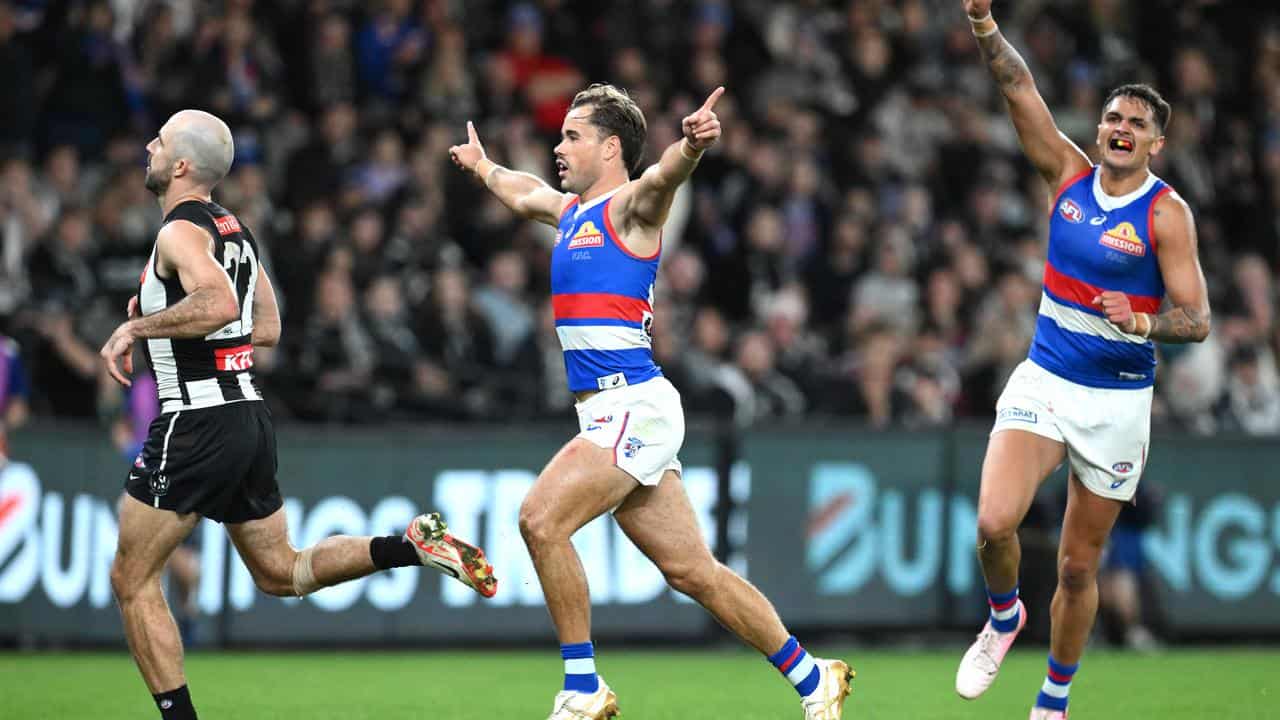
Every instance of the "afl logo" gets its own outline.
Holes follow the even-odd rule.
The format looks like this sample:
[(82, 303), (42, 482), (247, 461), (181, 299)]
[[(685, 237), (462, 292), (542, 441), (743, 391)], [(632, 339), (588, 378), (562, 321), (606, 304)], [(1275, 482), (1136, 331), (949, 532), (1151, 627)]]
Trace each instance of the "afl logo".
[(1069, 222), (1076, 224), (1084, 222), (1084, 213), (1078, 204), (1069, 198), (1062, 200), (1058, 209), (1061, 216)]
[(1132, 462), (1116, 462), (1112, 467), (1113, 471), (1117, 473), (1126, 473), (1130, 472), (1135, 468)]

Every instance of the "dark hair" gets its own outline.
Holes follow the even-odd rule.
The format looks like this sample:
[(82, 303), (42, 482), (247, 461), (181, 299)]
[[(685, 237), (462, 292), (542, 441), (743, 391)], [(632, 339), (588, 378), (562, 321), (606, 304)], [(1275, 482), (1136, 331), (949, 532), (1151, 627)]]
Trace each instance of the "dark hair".
[(643, 114), (637, 104), (625, 91), (610, 84), (595, 83), (575, 95), (570, 109), (586, 106), (593, 108), (589, 121), (602, 131), (602, 137), (617, 135), (621, 141), (624, 164), (632, 175), (639, 169), (644, 153), (647, 128)]
[(1111, 91), (1104, 103), (1104, 108), (1110, 105), (1111, 101), (1120, 96), (1133, 98), (1145, 104), (1153, 111), (1160, 135), (1167, 129), (1171, 114), (1171, 108), (1168, 102), (1152, 86), (1145, 84), (1127, 84), (1118, 87)]

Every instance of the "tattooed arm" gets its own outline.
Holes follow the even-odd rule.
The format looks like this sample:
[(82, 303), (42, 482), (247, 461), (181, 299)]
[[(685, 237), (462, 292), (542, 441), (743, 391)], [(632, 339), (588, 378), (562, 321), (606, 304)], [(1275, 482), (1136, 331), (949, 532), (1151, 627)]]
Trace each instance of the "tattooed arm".
[(1170, 192), (1158, 199), (1153, 214), (1153, 235), (1156, 239), (1157, 256), (1169, 303), (1170, 309), (1149, 318), (1150, 328), (1147, 334), (1152, 340), (1168, 343), (1202, 342), (1210, 332), (1210, 310), (1205, 279), (1198, 257), (1198, 242), (1192, 213), (1185, 201), (1175, 193)]
[(964, 0), (964, 5), (984, 59), (1006, 102), (1010, 116), (1026, 156), (1055, 191), (1067, 180), (1090, 167), (1091, 163), (1087, 156), (1059, 130), (1041, 95), (1023, 58), (1003, 36), (990, 14), (991, 0)]

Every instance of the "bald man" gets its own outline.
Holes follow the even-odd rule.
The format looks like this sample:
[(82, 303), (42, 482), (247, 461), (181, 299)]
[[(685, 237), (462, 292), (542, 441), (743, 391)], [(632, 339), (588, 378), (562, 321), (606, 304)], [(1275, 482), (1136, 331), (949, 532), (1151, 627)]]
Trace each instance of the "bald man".
[(100, 352), (110, 375), (128, 387), (133, 343), (140, 339), (156, 377), (161, 410), (130, 470), (120, 506), (119, 541), (110, 576), (130, 648), (163, 719), (196, 719), (183, 668), (181, 639), (161, 589), (160, 573), (170, 555), (203, 516), (223, 524), (259, 588), (270, 595), (301, 597), (318, 589), (396, 567), (425, 565), (444, 571), (488, 598), (496, 592), (496, 581), (482, 551), (447, 534), (443, 520), (433, 512), (412, 519), (404, 536), (363, 537), (333, 536), (299, 552), (290, 545), (276, 474), (275, 433), (252, 373), (254, 347), (274, 346), (280, 337), (280, 319), (271, 283), (261, 265), (254, 236), (234, 215), (211, 200), (211, 189), (229, 172), (234, 154), (233, 136), (224, 122), (209, 113), (187, 110), (174, 114), (147, 146), (149, 156), (145, 184), (159, 199), (164, 217), (150, 260), (142, 272), (139, 294), (128, 302), (128, 320), (118, 327)]

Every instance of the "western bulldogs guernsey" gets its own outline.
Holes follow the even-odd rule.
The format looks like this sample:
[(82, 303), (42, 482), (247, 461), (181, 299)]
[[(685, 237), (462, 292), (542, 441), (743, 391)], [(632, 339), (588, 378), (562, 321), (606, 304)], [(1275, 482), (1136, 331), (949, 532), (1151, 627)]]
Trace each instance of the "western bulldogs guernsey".
[[(179, 204), (164, 219), (165, 224), (178, 220), (187, 220), (206, 230), (214, 240), (213, 255), (226, 271), (231, 281), (241, 313), (239, 318), (203, 338), (154, 338), (146, 340), (147, 359), (155, 374), (162, 413), (223, 405), (234, 402), (261, 399), (250, 372), (253, 362), (252, 332), (254, 296), (259, 273), (257, 245), (249, 231), (241, 226), (235, 216), (217, 204), (192, 200)], [(155, 272), (156, 252), (155, 248), (140, 279), (139, 305), (143, 316), (156, 313), (179, 302), (186, 294), (176, 274), (164, 279)]]
[(1148, 339), (1124, 333), (1115, 327), (1092, 301), (1102, 290), (1118, 290), (1127, 294), (1134, 312), (1158, 313), (1165, 290), (1156, 255), (1157, 245), (1152, 218), (1156, 201), (1172, 188), (1151, 174), (1139, 189), (1119, 199), (1103, 194), (1096, 166), (1068, 181), (1058, 193), (1050, 223), (1049, 246), (1037, 327), (1028, 358), (1045, 369), (1072, 382), (1090, 387), (1125, 389), (1150, 387), (1154, 382), (1155, 366), (1154, 346)]
[(661, 250), (650, 257), (632, 255), (622, 244), (608, 218), (608, 204), (616, 190), (583, 206), (576, 197), (561, 215), (551, 261), (551, 291), (557, 334), (561, 342), (570, 391), (603, 390), (641, 383), (662, 374), (652, 357), (650, 332), (653, 320), (652, 295)]

